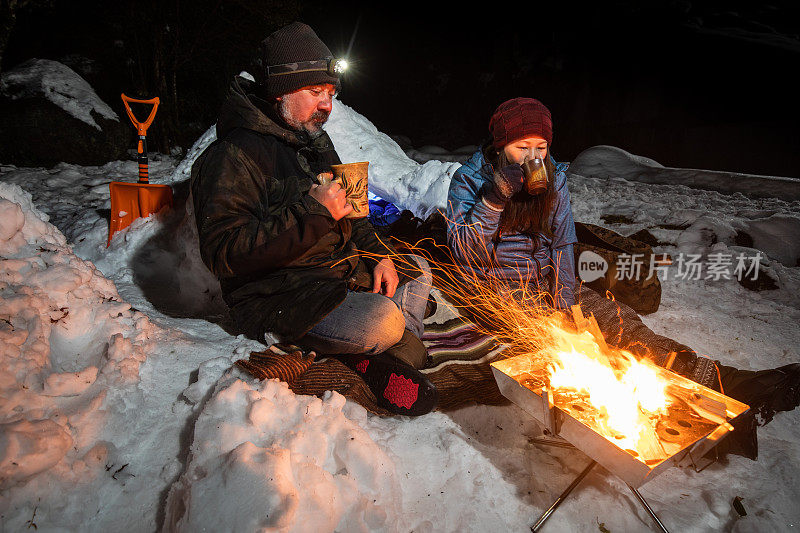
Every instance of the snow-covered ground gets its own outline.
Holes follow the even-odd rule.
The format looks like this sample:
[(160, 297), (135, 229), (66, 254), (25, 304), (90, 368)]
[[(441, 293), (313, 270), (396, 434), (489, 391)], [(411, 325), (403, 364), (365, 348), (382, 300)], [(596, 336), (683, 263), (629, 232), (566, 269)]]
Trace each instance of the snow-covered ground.
[[(376, 417), (334, 393), (321, 398), (294, 396), (282, 382), (258, 382), (230, 365), (262, 344), (229, 334), (216, 283), (200, 262), (183, 205), (191, 162), (213, 138), (213, 127), (180, 161), (163, 155), (151, 161), (151, 181), (174, 185), (177, 207), (170, 213), (138, 221), (106, 247), (109, 181), (136, 176), (135, 161), (114, 162), (98, 168), (61, 164), (51, 169), (0, 168), (0, 530), (77, 531), (256, 531), (525, 531), (589, 461), (580, 451), (545, 448), (530, 441), (542, 429), (517, 407), (474, 406), (413, 419)], [(766, 368), (800, 360), (800, 202), (624, 181), (603, 161), (604, 176), (572, 175), (569, 184), (576, 221), (604, 224), (603, 216), (616, 215), (612, 228), (626, 235), (646, 228), (663, 243), (655, 250), (672, 254), (765, 253), (762, 269), (777, 281), (777, 289), (752, 293), (734, 280), (690, 280), (671, 275), (664, 281), (662, 307), (644, 319), (649, 326), (725, 363), (745, 368)], [(674, 467), (642, 487), (641, 492), (671, 531), (788, 531), (800, 524), (800, 411), (781, 414), (759, 432), (761, 453), (757, 463), (735, 456), (700, 473)], [(343, 161), (370, 161), (371, 191), (423, 217), (445, 202), (449, 179), (459, 163), (435, 160), (419, 165), (361, 115), (337, 101), (327, 128)], [(597, 467), (550, 519), (544, 531), (648, 531), (652, 523), (621, 482)], [(749, 514), (740, 518), (730, 503), (739, 495)], [(752, 248), (744, 248), (737, 232), (752, 236)], [(638, 160), (631, 156), (621, 163), (626, 173)]]
[(737, 192), (753, 197), (780, 198), (790, 202), (800, 200), (800, 179), (774, 176), (757, 176), (731, 172), (676, 168), (667, 168), (648, 158), (630, 154), (619, 148), (608, 146), (594, 146), (583, 151), (575, 158), (570, 167), (574, 173), (586, 176), (601, 177), (614, 177), (646, 183), (679, 185), (731, 194)]

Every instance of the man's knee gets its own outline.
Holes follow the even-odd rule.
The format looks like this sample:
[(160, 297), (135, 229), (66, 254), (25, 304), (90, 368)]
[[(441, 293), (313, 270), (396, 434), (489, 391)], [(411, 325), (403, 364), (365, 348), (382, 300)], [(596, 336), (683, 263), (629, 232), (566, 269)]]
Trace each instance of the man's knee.
[(373, 318), (374, 327), (368, 333), (368, 338), (365, 344), (370, 348), (369, 353), (375, 354), (382, 353), (399, 342), (403, 336), (405, 329), (405, 319), (402, 313), (394, 302), (388, 298), (383, 297), (378, 300), (380, 303), (375, 306), (373, 311), (375, 315)]
[(429, 264), (426, 259), (421, 256), (413, 254), (409, 256), (413, 259), (417, 266), (419, 271), (417, 276), (414, 278), (418, 281), (424, 283), (428, 285), (432, 285), (432, 272)]

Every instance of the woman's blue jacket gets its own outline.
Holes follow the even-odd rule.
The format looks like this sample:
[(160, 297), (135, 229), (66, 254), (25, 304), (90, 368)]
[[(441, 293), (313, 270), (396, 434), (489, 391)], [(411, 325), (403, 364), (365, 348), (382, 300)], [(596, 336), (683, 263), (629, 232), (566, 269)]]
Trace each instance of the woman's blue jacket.
[(565, 172), (557, 171), (554, 182), (557, 197), (549, 217), (550, 226), (553, 234), (552, 239), (538, 232), (531, 236), (517, 233), (497, 235), (502, 211), (487, 203), (483, 198), (484, 187), (491, 187), (493, 182), (491, 165), (486, 162), (482, 152), (478, 151), (454, 173), (449, 189), (447, 212), (447, 235), (450, 248), (459, 262), (482, 279), (498, 275), (513, 284), (526, 283), (529, 290), (543, 290), (554, 296), (554, 306), (559, 309), (567, 309), (575, 303), (575, 289), (576, 283), (573, 246), (577, 241)]

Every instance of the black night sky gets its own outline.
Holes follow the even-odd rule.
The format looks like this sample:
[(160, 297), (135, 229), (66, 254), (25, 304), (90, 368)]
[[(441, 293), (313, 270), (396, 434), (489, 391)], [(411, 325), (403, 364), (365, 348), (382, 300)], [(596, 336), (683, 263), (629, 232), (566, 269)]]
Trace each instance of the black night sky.
[[(441, 4), (427, 3), (294, 3), (256, 2), (241, 33), (214, 31), (224, 23), (235, 24), (245, 2), (204, 2), (183, 6), (177, 17), (199, 24), (202, 40), (177, 73), (181, 111), (179, 144), (185, 147), (213, 122), (231, 75), (246, 67), (243, 58), (284, 17), (308, 22), (335, 53), (344, 53), (353, 39), (350, 58), (355, 65), (345, 80), (341, 99), (388, 134), (407, 136), (414, 147), (434, 144), (451, 150), (483, 141), (491, 111), (505, 99), (518, 96), (537, 97), (553, 111), (555, 131), (553, 150), (558, 159), (569, 160), (592, 145), (609, 144), (656, 160), (665, 165), (800, 177), (800, 137), (798, 133), (800, 84), (794, 75), (800, 65), (800, 10), (796, 2), (666, 1), (641, 2), (618, 0), (589, 5), (573, 2), (542, 4), (512, 2)], [(160, 3), (150, 7), (149, 18), (139, 19), (139, 3), (130, 2), (94, 9), (95, 2), (78, 0), (68, 9), (59, 2), (20, 13), (2, 62), (4, 71), (33, 56), (59, 60), (73, 53), (95, 61), (94, 74), (84, 75), (105, 101), (120, 109), (118, 96), (138, 70), (147, 71), (147, 56), (131, 54), (131, 26), (136, 26), (135, 38), (146, 42), (158, 33)], [(210, 21), (201, 21), (202, 9), (214, 14)], [(153, 92), (144, 80), (138, 89)], [(125, 48), (115, 56), (107, 49)]]

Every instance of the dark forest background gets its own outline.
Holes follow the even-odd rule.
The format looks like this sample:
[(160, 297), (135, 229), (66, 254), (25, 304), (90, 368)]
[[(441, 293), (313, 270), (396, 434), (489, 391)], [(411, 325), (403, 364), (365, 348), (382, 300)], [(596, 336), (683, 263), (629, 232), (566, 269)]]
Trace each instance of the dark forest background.
[(124, 118), (119, 93), (163, 99), (157, 120), (148, 134), (152, 148), (165, 152), (177, 146), (187, 149), (214, 121), (232, 76), (247, 67), (258, 42), (276, 28), (297, 19), (310, 24), (335, 54), (344, 54), (352, 43), (349, 56), (354, 66), (345, 79), (341, 100), (372, 121), (384, 133), (407, 136), (415, 147), (434, 144), (450, 150), (484, 140), (490, 114), (501, 101), (514, 96), (536, 96), (552, 110), (555, 124), (554, 152), (560, 160), (571, 160), (585, 148), (608, 143), (667, 165), (800, 177), (800, 79), (800, 2), (783, 0), (760, 3), (739, 1), (613, 0), (589, 6), (571, 1), (548, 5), (525, 3), (466, 3), (449, 6), (403, 2), (387, 3), (239, 0), (119, 0), (0, 0), (0, 69), (7, 70), (32, 57), (59, 60), (74, 69)]

